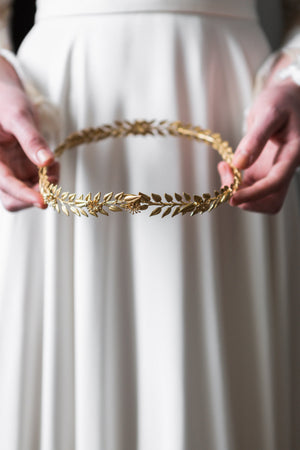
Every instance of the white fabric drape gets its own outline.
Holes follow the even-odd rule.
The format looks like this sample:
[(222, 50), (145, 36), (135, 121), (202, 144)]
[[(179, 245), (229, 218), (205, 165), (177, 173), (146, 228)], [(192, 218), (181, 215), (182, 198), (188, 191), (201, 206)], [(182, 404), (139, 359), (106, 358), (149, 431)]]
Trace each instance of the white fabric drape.
[[(134, 216), (112, 214), (101, 219), (58, 216), (54, 211), (28, 210), (14, 215), (0, 208), (0, 433), (3, 450), (241, 450), (280, 450), (297, 447), (299, 384), (297, 375), (299, 364), (299, 305), (300, 221), (295, 183), (292, 183), (282, 212), (274, 217), (248, 213), (225, 206), (203, 217), (150, 218), (142, 214)], [(270, 51), (256, 16), (240, 17), (239, 6), (254, 11), (254, 1), (210, 2), (221, 10), (184, 13), (187, 3), (182, 1), (182, 11), (133, 11), (120, 13), (96, 10), (109, 2), (70, 0), (39, 0), (38, 21), (21, 46), (18, 56), (24, 75), (60, 112), (59, 140), (74, 130), (122, 119), (179, 119), (218, 131), (235, 146), (240, 139), (243, 111), (250, 101), (254, 74)], [(61, 163), (61, 185), (71, 192), (123, 191), (165, 192), (184, 191), (200, 193), (219, 187), (216, 153), (189, 141), (132, 137), (79, 148), (63, 155)], [(223, 16), (227, 6), (236, 5), (236, 16)], [(192, 2), (203, 10), (208, 2)]]

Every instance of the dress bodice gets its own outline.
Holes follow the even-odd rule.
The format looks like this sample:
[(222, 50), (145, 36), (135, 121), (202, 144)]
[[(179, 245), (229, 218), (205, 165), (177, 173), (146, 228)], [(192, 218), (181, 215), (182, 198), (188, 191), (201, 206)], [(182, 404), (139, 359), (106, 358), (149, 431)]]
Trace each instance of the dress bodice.
[(49, 16), (83, 14), (112, 13), (125, 12), (148, 11), (193, 12), (207, 14), (212, 14), (226, 16), (252, 18), (256, 17), (255, 8), (255, 0), (84, 0), (86, 1), (78, 0), (37, 0), (38, 10), (38, 18), (44, 18)]

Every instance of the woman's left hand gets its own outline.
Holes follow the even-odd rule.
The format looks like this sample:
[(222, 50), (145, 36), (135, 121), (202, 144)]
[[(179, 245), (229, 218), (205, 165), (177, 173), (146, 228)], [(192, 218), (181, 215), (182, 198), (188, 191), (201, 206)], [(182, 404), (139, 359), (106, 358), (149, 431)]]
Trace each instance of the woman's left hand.
[[(248, 129), (246, 134), (238, 146), (233, 159), (233, 163), (239, 170), (244, 170), (242, 185), (230, 200), (230, 204), (246, 210), (271, 214), (277, 213), (282, 207), (289, 185), (297, 167), (300, 166), (300, 88), (291, 80), (269, 83), (258, 97), (250, 110), (247, 121)], [(227, 163), (221, 162), (218, 167), (223, 185), (230, 185), (233, 179), (231, 170)]]

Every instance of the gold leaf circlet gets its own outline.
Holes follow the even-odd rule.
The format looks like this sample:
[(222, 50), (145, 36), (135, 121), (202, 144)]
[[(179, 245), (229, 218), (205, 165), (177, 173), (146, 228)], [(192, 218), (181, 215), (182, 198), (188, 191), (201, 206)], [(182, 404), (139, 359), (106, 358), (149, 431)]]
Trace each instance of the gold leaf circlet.
[(201, 195), (185, 193), (181, 194), (177, 193), (171, 195), (166, 192), (163, 196), (153, 193), (149, 195), (143, 193), (131, 194), (122, 192), (115, 194), (111, 192), (103, 195), (99, 192), (93, 196), (90, 192), (86, 195), (66, 192), (62, 192), (62, 188), (49, 182), (47, 174), (47, 167), (39, 168), (39, 181), (40, 191), (46, 204), (52, 206), (57, 212), (61, 211), (68, 216), (70, 212), (78, 216), (96, 216), (103, 215), (108, 216), (110, 212), (128, 211), (133, 214), (153, 208), (149, 216), (161, 215), (161, 217), (190, 214), (192, 216), (212, 210), (229, 200), (238, 188), (241, 181), (241, 172), (232, 164), (233, 152), (227, 141), (222, 140), (220, 135), (204, 129), (177, 121), (173, 122), (164, 121), (156, 121), (136, 120), (132, 122), (127, 121), (116, 121), (112, 125), (106, 124), (97, 128), (89, 128), (72, 134), (54, 150), (55, 157), (59, 157), (65, 150), (84, 144), (99, 141), (111, 137), (126, 137), (130, 135), (157, 135), (164, 136), (169, 135), (177, 137), (181, 136), (207, 143), (221, 155), (222, 159), (228, 163), (233, 173), (233, 183), (229, 186), (223, 186), (219, 191), (215, 191), (213, 195), (206, 193)]

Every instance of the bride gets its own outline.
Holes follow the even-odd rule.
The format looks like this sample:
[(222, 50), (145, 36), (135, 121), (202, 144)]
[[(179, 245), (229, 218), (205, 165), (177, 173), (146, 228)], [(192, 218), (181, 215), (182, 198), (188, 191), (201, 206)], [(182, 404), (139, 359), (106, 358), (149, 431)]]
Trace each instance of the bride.
[[(259, 7), (272, 18), (283, 19), (286, 33), (280, 50), (273, 55), (260, 24), (255, 0), (131, 0), (111, 2), (107, 0), (38, 0), (35, 24), (24, 40), (16, 56), (4, 48), (9, 46), (5, 27), (11, 2), (1, 0), (2, 48), (0, 63), (0, 318), (0, 433), (3, 450), (122, 450), (254, 450), (295, 449), (299, 447), (299, 315), (300, 212), (295, 172), (300, 163), (300, 11), (297, 1), (260, 2)], [(243, 184), (228, 204), (202, 216), (165, 218), (115, 213), (103, 218), (65, 217), (46, 207), (38, 188), (37, 167), (48, 165), (52, 183), (59, 183), (71, 192), (183, 192), (200, 193), (212, 190), (221, 184), (232, 183), (231, 169), (212, 152), (193, 143), (171, 138), (108, 140), (64, 153), (58, 164), (51, 152), (70, 132), (120, 120), (137, 118), (179, 120), (216, 131), (236, 149), (234, 162), (243, 172)], [(259, 69), (254, 97), (252, 88)]]

